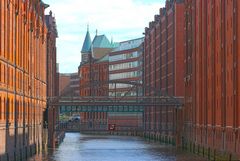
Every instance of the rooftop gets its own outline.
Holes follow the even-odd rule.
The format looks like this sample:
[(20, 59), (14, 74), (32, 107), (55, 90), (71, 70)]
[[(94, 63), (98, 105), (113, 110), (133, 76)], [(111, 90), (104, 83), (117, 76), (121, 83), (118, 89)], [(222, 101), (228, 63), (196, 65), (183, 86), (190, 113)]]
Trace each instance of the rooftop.
[(93, 48), (112, 48), (112, 45), (109, 41), (105, 35), (96, 35), (93, 41)]
[(88, 29), (87, 31), (84, 42), (82, 48), (81, 53), (91, 53), (91, 42), (92, 44), (90, 36)]
[(113, 52), (126, 50), (133, 49), (138, 47), (143, 43), (144, 39), (144, 37), (142, 37), (140, 38), (134, 39), (126, 41), (120, 42), (117, 48), (114, 49)]

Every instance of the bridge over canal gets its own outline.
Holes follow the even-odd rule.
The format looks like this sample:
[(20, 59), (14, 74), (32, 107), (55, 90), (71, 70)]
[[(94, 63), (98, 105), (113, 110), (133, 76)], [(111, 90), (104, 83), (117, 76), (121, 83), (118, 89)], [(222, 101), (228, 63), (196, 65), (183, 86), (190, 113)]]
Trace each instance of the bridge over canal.
[[(156, 110), (165, 108), (172, 109), (180, 109), (183, 105), (183, 98), (179, 97), (170, 96), (163, 92), (151, 87), (145, 86), (144, 84), (140, 84), (135, 82), (117, 81), (110, 81), (104, 83), (104, 85), (108, 84), (109, 85), (115, 86), (115, 96), (99, 96), (91, 95), (93, 96), (71, 97), (54, 97), (48, 98), (49, 112), (51, 112), (53, 117), (52, 121), (53, 123), (49, 122), (49, 130), (50, 134), (49, 136), (53, 143), (54, 141), (54, 133), (58, 132), (59, 128), (64, 126), (59, 124), (59, 121), (55, 119), (57, 115), (66, 113), (75, 112), (103, 112), (108, 113), (112, 112), (117, 113), (129, 113), (133, 112), (138, 113), (142, 113), (143, 118), (142, 121), (142, 125), (144, 125), (146, 121), (144, 112), (149, 108), (153, 108)], [(116, 88), (118, 84), (126, 84), (131, 85), (131, 89), (122, 96), (118, 96), (116, 93), (117, 89)], [(127, 93), (133, 91), (142, 91), (133, 96), (127, 94)], [(148, 96), (144, 95), (146, 90), (152, 90), (152, 95)], [(93, 87), (97, 88), (103, 85), (103, 83), (96, 82)], [(145, 127), (143, 127), (136, 129), (139, 130), (144, 131)], [(123, 131), (130, 128), (121, 128)], [(79, 129), (81, 129), (79, 125)]]

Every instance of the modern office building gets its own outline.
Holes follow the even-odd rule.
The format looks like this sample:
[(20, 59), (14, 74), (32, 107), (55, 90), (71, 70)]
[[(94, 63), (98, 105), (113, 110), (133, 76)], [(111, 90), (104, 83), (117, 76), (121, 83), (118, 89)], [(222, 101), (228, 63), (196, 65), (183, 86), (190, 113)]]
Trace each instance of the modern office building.
[(25, 160), (27, 156), (31, 155), (42, 149), (43, 127), (43, 112), (46, 108), (47, 94), (47, 65), (47, 43), (47, 28), (45, 22), (44, 10), (48, 6), (41, 1), (11, 1), (1, 0), (0, 3), (0, 80), (0, 160)]
[[(144, 38), (137, 38), (139, 39), (127, 40), (129, 41), (120, 42), (118, 47), (114, 49), (110, 54), (109, 52), (109, 80), (112, 81), (122, 81), (131, 82), (142, 83), (142, 61), (143, 45)], [(118, 83), (115, 88), (115, 84), (110, 84), (109, 87), (109, 96), (115, 96), (115, 94), (118, 96), (125, 96), (123, 95), (136, 96), (138, 92), (140, 96), (142, 91), (138, 91), (131, 90), (131, 92), (127, 93), (132, 86), (133, 85), (128, 84), (124, 84)]]
[[(116, 83), (109, 84), (109, 96), (112, 97), (127, 97), (136, 96), (141, 96), (143, 91), (141, 87), (137, 88), (133, 88), (133, 85), (129, 82), (141, 84), (143, 79), (142, 74), (142, 64), (143, 44), (144, 38), (139, 38), (118, 43), (118, 47), (116, 47), (113, 51), (109, 53), (109, 81), (116, 81), (120, 83)], [(128, 128), (142, 128), (142, 113), (116, 113), (110, 112), (112, 113), (108, 113), (108, 124), (115, 124), (117, 130)], [(128, 123), (126, 128), (126, 122)]]
[[(183, 0), (167, 0), (164, 8), (160, 9), (159, 15), (155, 15), (154, 21), (150, 22), (148, 27), (145, 28), (144, 53), (144, 65), (143, 69), (144, 73), (144, 79), (143, 83), (147, 86), (152, 88), (145, 88), (145, 96), (155, 96), (159, 93), (165, 94), (170, 96), (184, 97), (184, 55), (185, 57), (184, 48), (184, 10), (185, 8)], [(157, 107), (150, 107), (146, 109), (144, 118), (145, 122), (145, 131), (146, 135), (155, 136), (163, 138), (169, 142), (169, 140), (175, 144), (176, 140), (178, 145), (180, 140), (180, 135), (176, 136), (177, 132), (179, 134), (176, 128), (181, 126), (176, 125), (182, 122), (178, 121), (181, 117), (177, 117), (177, 110), (173, 107), (168, 106), (159, 108)]]

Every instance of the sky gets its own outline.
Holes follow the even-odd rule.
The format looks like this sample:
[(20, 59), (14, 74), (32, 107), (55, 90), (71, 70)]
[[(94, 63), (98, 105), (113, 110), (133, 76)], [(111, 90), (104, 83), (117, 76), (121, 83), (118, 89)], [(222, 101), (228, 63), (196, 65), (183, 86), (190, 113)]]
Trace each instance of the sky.
[(77, 72), (79, 65), (81, 61), (81, 50), (87, 29), (87, 25), (89, 24), (89, 30), (92, 40), (96, 34), (96, 30), (98, 31), (98, 35), (105, 34), (110, 41), (113, 39), (114, 42), (119, 42), (137, 38), (143, 37), (144, 28), (147, 27), (150, 21), (153, 21), (154, 15), (159, 14), (159, 9), (164, 6), (166, 0), (42, 0), (51, 6), (46, 10), (45, 14), (48, 14), (51, 9), (56, 19), (58, 33), (57, 44), (57, 60), (59, 64), (60, 73), (70, 73)]

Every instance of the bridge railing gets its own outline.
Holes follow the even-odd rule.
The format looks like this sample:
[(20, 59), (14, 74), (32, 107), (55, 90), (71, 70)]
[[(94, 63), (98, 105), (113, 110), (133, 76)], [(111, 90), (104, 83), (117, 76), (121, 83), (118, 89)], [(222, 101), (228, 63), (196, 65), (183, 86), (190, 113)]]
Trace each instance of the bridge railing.
[(105, 123), (81, 123), (78, 121), (76, 122), (68, 122), (60, 123), (59, 128), (60, 126), (62, 130), (67, 131), (114, 131), (118, 132), (125, 131), (143, 131), (143, 126), (139, 126), (123, 125), (116, 125), (114, 129), (112, 130), (109, 129), (109, 125)]
[(153, 104), (151, 103), (158, 104), (171, 104), (181, 106), (183, 105), (183, 101), (184, 101), (183, 97), (177, 97), (159, 96), (132, 96), (124, 97), (104, 96), (86, 96), (82, 97), (81, 96), (77, 97), (50, 97), (48, 100), (50, 104), (54, 104), (58, 103), (58, 104), (71, 102), (72, 103), (95, 103), (107, 103), (105, 102), (112, 103), (126, 103), (124, 102), (134, 103)]

